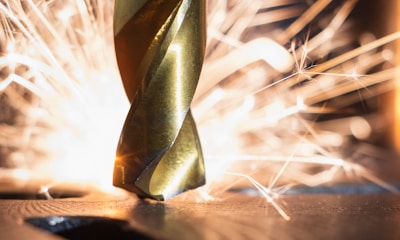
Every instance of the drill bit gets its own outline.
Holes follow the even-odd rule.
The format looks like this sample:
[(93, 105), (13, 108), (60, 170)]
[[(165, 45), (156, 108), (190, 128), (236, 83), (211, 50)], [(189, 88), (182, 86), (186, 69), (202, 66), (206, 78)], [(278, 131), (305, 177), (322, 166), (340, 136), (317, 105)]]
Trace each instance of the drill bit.
[(113, 176), (113, 185), (135, 193), (141, 197), (146, 197), (158, 200), (166, 200), (184, 191), (198, 187), (205, 183), (204, 164), (201, 148), (194, 120), (190, 110), (190, 106), (198, 81), (202, 65), (205, 48), (205, 0), (116, 0), (114, 18), (114, 37), (117, 60), (124, 87), (131, 104), (118, 144)]

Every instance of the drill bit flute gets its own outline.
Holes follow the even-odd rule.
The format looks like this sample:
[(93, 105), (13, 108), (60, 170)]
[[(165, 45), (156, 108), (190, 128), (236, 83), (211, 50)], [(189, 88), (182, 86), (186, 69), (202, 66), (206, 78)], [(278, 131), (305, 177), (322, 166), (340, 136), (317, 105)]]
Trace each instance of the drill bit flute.
[(118, 64), (125, 90), (132, 104), (124, 125), (117, 148), (117, 156), (115, 161), (113, 181), (114, 185), (136, 193), (142, 197), (147, 197), (159, 200), (166, 200), (184, 191), (198, 187), (205, 183), (203, 157), (195, 123), (191, 114), (190, 107), (202, 66), (205, 44), (205, 0), (116, 0), (114, 19), (114, 26), (115, 46)]

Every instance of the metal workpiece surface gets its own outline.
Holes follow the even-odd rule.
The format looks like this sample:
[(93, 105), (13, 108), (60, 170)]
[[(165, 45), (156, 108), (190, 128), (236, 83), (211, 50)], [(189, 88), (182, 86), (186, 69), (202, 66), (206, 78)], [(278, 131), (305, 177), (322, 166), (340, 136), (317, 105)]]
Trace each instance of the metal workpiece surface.
[[(30, 200), (12, 199), (8, 194), (8, 199), (0, 199), (0, 239), (58, 239), (60, 235), (66, 232), (65, 228), (78, 229), (72, 237), (88, 236), (90, 231), (83, 229), (79, 232), (79, 228), (83, 228), (88, 219), (106, 219), (105, 226), (96, 229), (91, 238), (107, 239), (101, 230), (107, 229), (107, 225), (120, 221), (124, 221), (126, 225), (118, 231), (130, 231), (131, 236), (146, 239), (331, 239), (399, 239), (400, 231), (398, 227), (400, 219), (400, 195), (392, 194), (380, 194), (366, 195), (360, 194), (338, 195), (321, 194), (313, 195), (294, 195), (281, 197), (275, 200), (292, 219), (287, 222), (263, 197), (225, 192), (215, 199), (208, 201), (190, 198), (194, 193), (189, 192), (165, 202), (139, 199), (132, 194), (126, 195), (116, 195), (93, 191), (88, 191), (86, 195), (48, 200)], [(42, 229), (38, 225), (60, 230), (60, 233), (49, 233)], [(120, 236), (117, 230), (113, 230), (114, 236)], [(0, 192), (0, 198), (6, 196)]]

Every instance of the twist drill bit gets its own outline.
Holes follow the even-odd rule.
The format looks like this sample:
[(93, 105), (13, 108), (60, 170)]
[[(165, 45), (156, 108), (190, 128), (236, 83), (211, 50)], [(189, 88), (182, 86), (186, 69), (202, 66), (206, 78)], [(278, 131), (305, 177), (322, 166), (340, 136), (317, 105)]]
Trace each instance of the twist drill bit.
[(195, 124), (190, 110), (190, 106), (200, 74), (203, 60), (205, 44), (205, 0), (116, 0), (114, 19), (114, 36), (117, 60), (124, 87), (131, 104), (120, 138), (117, 149), (117, 155), (114, 166), (113, 185), (136, 193), (141, 197), (147, 197), (159, 200), (166, 200), (184, 191), (198, 187), (205, 183), (203, 158), (200, 144)]

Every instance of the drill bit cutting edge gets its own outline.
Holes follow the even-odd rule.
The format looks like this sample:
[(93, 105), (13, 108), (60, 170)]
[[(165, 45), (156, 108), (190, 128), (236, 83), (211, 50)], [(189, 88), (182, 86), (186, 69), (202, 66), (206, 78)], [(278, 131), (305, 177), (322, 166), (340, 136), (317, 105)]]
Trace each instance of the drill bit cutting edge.
[(127, 116), (118, 144), (113, 176), (113, 185), (136, 193), (141, 197), (146, 197), (158, 200), (166, 200), (184, 191), (198, 187), (205, 183), (204, 164), (202, 152), (194, 120), (190, 110), (190, 106), (197, 84), (202, 66), (205, 47), (205, 0), (116, 0), (114, 18), (114, 33), (115, 47), (118, 65), (126, 93), (132, 105)]

